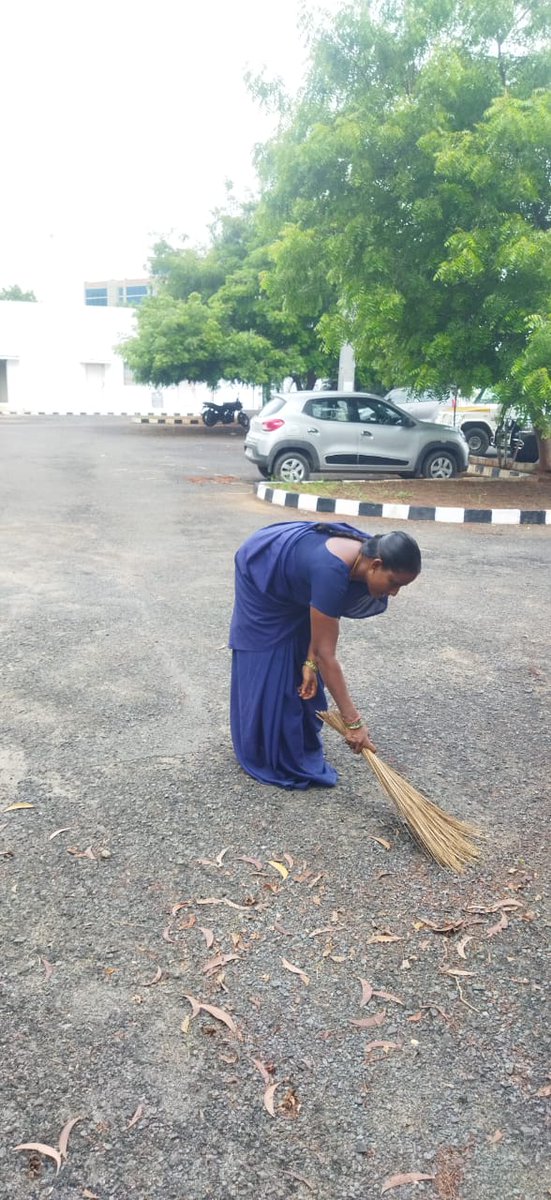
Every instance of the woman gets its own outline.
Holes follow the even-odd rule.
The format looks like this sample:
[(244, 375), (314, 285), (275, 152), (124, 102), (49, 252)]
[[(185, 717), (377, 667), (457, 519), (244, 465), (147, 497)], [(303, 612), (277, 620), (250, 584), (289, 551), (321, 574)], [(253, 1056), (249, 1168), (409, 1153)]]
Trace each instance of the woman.
[(366, 618), (385, 611), (389, 598), (416, 578), (422, 566), (418, 544), (407, 533), (395, 532), (372, 537), (344, 523), (318, 524), (303, 521), (273, 524), (259, 530), (244, 542), (235, 556), (235, 602), (229, 644), (232, 649), (231, 730), (236, 757), (245, 771), (260, 781), (290, 789), (319, 785), (334, 786), (338, 773), (324, 760), (317, 709), (326, 709), (325, 682), (347, 726), (347, 740), (353, 752), (376, 748), (350, 695), (336, 655), (340, 617)]

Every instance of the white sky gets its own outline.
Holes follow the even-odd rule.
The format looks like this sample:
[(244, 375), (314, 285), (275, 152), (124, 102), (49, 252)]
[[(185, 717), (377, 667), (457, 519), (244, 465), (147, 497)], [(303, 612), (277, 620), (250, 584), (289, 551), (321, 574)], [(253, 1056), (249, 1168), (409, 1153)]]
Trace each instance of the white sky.
[[(293, 90), (300, 82), (305, 52), (297, 26), (301, 0), (135, 0), (14, 0), (3, 8), (0, 95), (2, 118), (0, 189), (0, 288), (15, 283), (35, 290), (39, 299), (82, 297), (82, 280), (143, 275), (150, 247), (157, 236), (187, 233), (193, 241), (203, 238), (213, 209), (225, 200), (224, 180), (231, 179), (239, 197), (256, 185), (251, 160), (253, 145), (270, 134), (271, 122), (257, 107), (242, 82), (245, 69), (281, 76)], [(306, 0), (308, 8), (335, 11), (339, 0)]]

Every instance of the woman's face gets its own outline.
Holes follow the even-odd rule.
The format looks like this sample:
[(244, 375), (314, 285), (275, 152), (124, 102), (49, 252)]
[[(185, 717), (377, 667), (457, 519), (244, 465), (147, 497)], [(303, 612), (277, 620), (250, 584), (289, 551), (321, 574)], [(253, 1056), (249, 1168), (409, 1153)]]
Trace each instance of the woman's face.
[(417, 578), (417, 573), (393, 570), (392, 568), (385, 567), (381, 559), (367, 560), (367, 583), (370, 594), (375, 598), (381, 598), (397, 595), (401, 588), (406, 586)]

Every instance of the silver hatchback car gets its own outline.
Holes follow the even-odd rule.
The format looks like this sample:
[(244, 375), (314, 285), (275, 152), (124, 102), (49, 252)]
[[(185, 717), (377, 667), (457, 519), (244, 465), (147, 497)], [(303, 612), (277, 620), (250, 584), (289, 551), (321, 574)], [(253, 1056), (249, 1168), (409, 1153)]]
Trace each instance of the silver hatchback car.
[(464, 435), (457, 429), (421, 420), (403, 411), (388, 400), (366, 393), (317, 392), (278, 393), (252, 420), (244, 442), (245, 454), (264, 478), (273, 478), (297, 484), (307, 480), (313, 472), (339, 476), (364, 476), (369, 473), (417, 475), (435, 479), (449, 478), (467, 469), (469, 453)]

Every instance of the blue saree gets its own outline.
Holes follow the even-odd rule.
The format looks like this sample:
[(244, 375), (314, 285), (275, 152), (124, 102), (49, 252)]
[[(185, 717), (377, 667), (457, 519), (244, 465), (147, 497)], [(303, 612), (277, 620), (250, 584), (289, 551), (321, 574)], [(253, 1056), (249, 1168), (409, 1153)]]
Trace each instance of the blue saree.
[(332, 617), (362, 619), (384, 612), (388, 600), (371, 598), (364, 583), (351, 580), (348, 566), (325, 547), (329, 536), (355, 537), (363, 541), (369, 535), (344, 523), (316, 525), (310, 522), (286, 522), (267, 526), (254, 533), (238, 550), (235, 557), (235, 601), (228, 642), (232, 650), (231, 700), (230, 709), (232, 739), (237, 759), (246, 772), (262, 782), (290, 789), (304, 789), (310, 786), (335, 786), (338, 773), (325, 761), (320, 733), (321, 723), (315, 711), (328, 707), (322, 679), (318, 676), (318, 693), (311, 701), (303, 701), (297, 693), (310, 640), (310, 607)]

